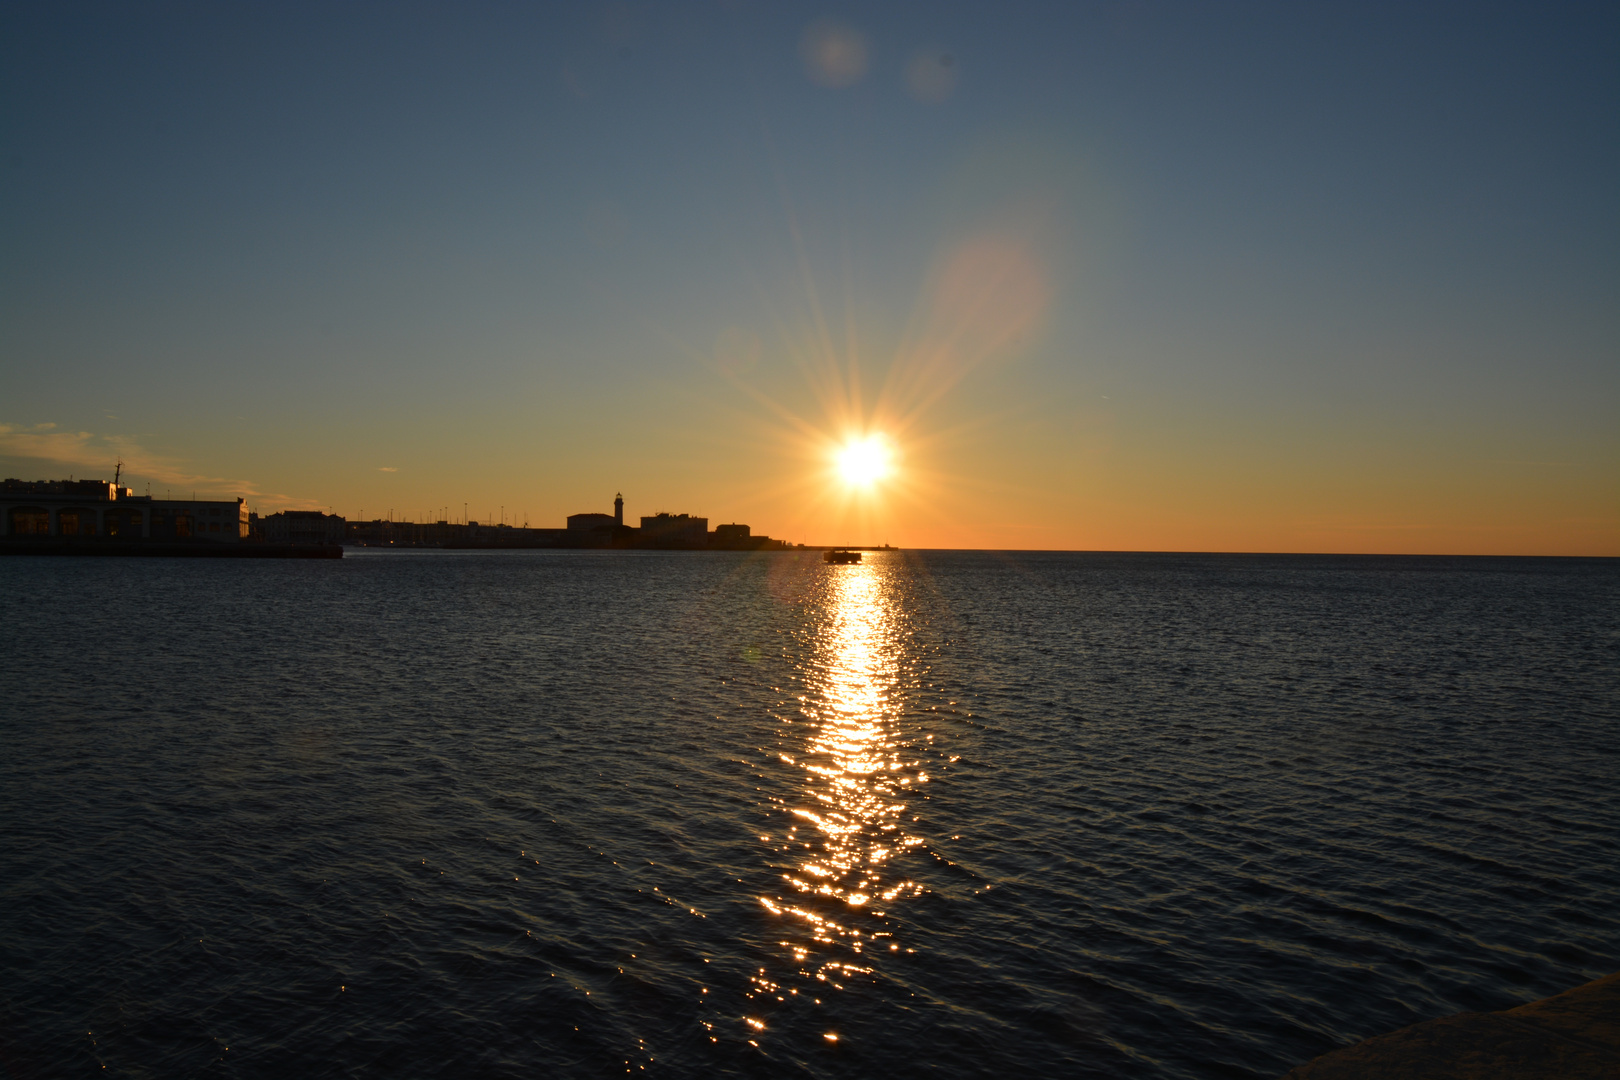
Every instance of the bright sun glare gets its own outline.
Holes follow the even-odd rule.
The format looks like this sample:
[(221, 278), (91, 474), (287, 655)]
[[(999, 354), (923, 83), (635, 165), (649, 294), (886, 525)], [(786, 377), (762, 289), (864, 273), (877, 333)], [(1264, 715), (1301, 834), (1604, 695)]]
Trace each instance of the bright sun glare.
[(838, 471), (845, 481), (853, 485), (868, 486), (890, 475), (892, 454), (886, 441), (881, 436), (873, 435), (847, 442), (837, 453)]

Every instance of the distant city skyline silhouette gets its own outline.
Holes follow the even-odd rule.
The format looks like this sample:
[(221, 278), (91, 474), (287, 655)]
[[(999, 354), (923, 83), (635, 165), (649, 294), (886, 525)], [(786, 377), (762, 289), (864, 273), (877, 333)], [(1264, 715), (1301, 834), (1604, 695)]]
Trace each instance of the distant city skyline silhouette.
[(891, 4), (839, 13), (770, 5), (354, 7), (297, 3), (214, 8), (6, 6), (0, 13), (0, 65), (6, 73), (0, 311), (0, 476), (114, 475), (140, 489), (358, 516), (472, 503), (464, 518), (555, 523), (615, 490), (656, 493), (664, 508), (717, 508), (767, 534), (833, 544), (860, 535), (931, 548), (1620, 554), (1620, 267), (1618, 10), (1611, 6), (1208, 7)]

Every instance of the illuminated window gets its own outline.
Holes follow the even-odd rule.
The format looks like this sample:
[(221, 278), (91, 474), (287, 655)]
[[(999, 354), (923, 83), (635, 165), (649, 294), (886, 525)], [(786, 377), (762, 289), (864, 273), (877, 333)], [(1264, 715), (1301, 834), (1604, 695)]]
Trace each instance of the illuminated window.
[(96, 522), (94, 512), (80, 509), (67, 509), (59, 512), (58, 519), (60, 533), (65, 536), (72, 536), (76, 535), (93, 537), (96, 533)]
[(9, 532), (13, 535), (49, 535), (49, 515), (46, 510), (37, 508), (16, 508), (11, 511)]

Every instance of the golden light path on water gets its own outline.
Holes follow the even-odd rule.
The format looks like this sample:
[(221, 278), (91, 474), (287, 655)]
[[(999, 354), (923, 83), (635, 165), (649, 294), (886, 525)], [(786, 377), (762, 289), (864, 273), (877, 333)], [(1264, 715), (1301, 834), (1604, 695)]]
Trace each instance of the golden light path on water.
[[(916, 760), (909, 760), (900, 729), (901, 691), (898, 655), (903, 637), (882, 564), (870, 561), (855, 565), (826, 567), (824, 618), (805, 677), (805, 694), (800, 698), (801, 731), (781, 760), (804, 771), (804, 787), (785, 804), (789, 823), (779, 851), (787, 853), (781, 894), (759, 898), (764, 907), (798, 931), (782, 942), (800, 976), (838, 987), (843, 979), (871, 974), (866, 951), (899, 952), (903, 947), (882, 917), (889, 904), (922, 891), (921, 885), (894, 871), (895, 858), (924, 840), (908, 832), (908, 792), (929, 781)], [(754, 991), (784, 999), (798, 990), (785, 990), (761, 970)]]

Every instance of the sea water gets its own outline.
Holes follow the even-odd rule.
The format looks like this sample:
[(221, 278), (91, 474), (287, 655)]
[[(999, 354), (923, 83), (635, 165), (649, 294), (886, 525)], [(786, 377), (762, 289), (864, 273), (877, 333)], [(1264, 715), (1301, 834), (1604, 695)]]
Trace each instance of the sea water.
[(1269, 1077), (1334, 1046), (1433, 1016), (1514, 1005), (1620, 969), (1620, 561), (897, 552), (830, 567), (812, 553), (358, 552), (336, 563), (12, 557), (0, 560), (0, 1061), (10, 1076), (1004, 1076)]

